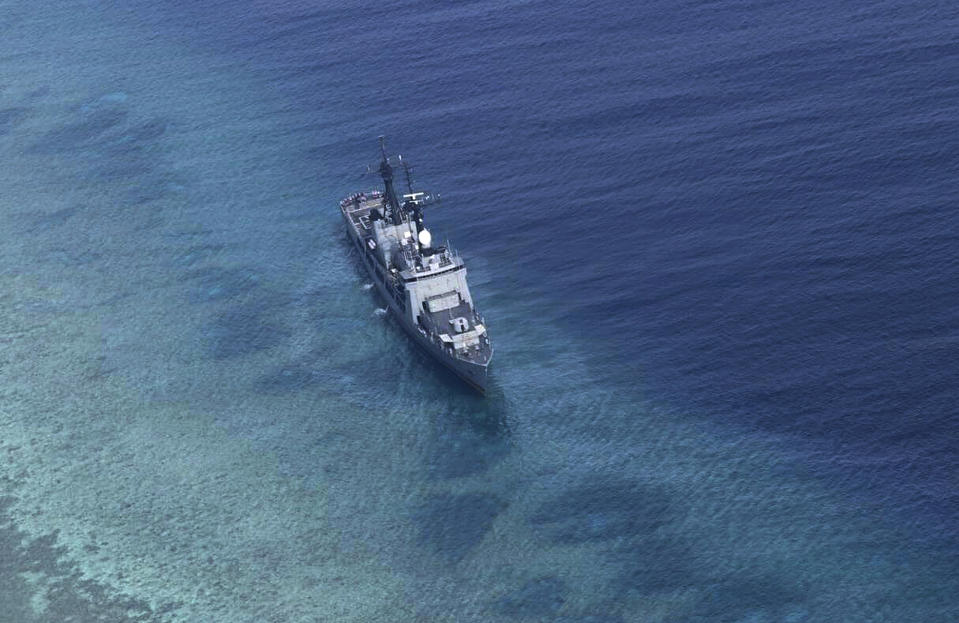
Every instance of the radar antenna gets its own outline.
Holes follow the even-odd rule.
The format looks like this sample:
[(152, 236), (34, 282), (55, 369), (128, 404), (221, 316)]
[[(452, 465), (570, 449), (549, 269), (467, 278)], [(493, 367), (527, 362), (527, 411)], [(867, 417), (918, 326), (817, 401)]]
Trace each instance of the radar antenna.
[[(367, 166), (366, 175), (376, 175), (382, 178), (386, 191), (384, 195), (384, 215), (397, 226), (403, 222), (403, 215), (405, 211), (415, 212), (414, 216), (422, 221), (422, 207), (440, 207), (440, 195), (426, 191), (414, 191), (412, 171), (414, 166), (400, 155), (389, 156), (386, 147), (386, 136), (379, 136), (380, 150), (380, 162)], [(405, 202), (401, 204), (393, 183), (395, 167), (403, 167), (409, 193), (402, 196)]]

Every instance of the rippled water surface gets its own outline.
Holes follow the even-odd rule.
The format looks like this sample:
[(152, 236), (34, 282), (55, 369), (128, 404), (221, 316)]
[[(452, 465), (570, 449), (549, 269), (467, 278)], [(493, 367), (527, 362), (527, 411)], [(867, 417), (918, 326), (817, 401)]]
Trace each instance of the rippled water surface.
[[(959, 190), (959, 15), (951, 3), (581, 2), (513, 1), (385, 4), (366, 0), (79, 2), (66, 6), (0, 0), (0, 622), (66, 621), (794, 622), (959, 621), (959, 463), (956, 450), (959, 323)], [(452, 240), (469, 264), (470, 282), (496, 347), (491, 396), (475, 397), (419, 353), (386, 316), (347, 246), (335, 202), (376, 182), (360, 175), (376, 157), (378, 134), (416, 163), (417, 182), (444, 195), (444, 207), (427, 214), (434, 235)]]

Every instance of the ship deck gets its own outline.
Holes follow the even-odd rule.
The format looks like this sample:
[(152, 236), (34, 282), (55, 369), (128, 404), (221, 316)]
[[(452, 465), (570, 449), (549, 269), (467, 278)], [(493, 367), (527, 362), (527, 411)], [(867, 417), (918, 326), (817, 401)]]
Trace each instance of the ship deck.
[[(451, 326), (454, 318), (460, 317), (466, 319), (468, 324), (465, 330), (472, 330), (476, 328), (478, 318), (467, 302), (462, 302), (451, 308), (435, 311), (424, 311), (420, 317), (424, 327), (437, 334), (453, 332)], [(457, 352), (457, 358), (472, 363), (483, 365), (487, 363), (491, 356), (491, 349), (488, 343), (481, 342), (477, 345)]]
[(341, 208), (349, 218), (351, 224), (356, 232), (363, 238), (371, 236), (372, 231), (371, 223), (369, 219), (370, 211), (374, 208), (380, 207), (382, 202), (382, 195), (378, 194), (369, 194), (361, 193), (351, 198), (344, 199), (341, 203)]

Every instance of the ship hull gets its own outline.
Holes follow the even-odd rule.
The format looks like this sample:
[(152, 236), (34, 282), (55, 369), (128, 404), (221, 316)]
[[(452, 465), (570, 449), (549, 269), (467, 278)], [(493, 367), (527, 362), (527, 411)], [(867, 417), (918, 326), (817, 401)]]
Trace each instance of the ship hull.
[(412, 324), (406, 316), (399, 308), (388, 291), (386, 285), (379, 276), (373, 265), (375, 259), (371, 250), (365, 245), (346, 212), (341, 212), (345, 221), (348, 237), (351, 243), (358, 252), (365, 269), (382, 299), (386, 302), (389, 311), (408, 335), (437, 362), (479, 393), (485, 395), (488, 381), (488, 362), (484, 365), (465, 361), (458, 359), (435, 347), (434, 343)]

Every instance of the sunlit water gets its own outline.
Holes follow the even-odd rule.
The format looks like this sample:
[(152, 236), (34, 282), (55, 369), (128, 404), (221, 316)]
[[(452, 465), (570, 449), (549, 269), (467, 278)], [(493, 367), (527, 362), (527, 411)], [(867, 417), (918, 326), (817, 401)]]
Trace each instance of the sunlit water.
[[(69, 9), (5, 1), (0, 66), (0, 376), (0, 621), (346, 621), (954, 621), (958, 617), (955, 326), (957, 128), (958, 20), (949, 6), (654, 3), (640, 7), (532, 2), (461, 3), (440, 6), (245, 2), (82, 3)], [(437, 236), (449, 236), (468, 261), (471, 285), (496, 346), (491, 396), (478, 399), (417, 352), (386, 316), (349, 250), (335, 205), (340, 196), (376, 182), (361, 176), (382, 134), (417, 163), (417, 180), (445, 195), (445, 207), (427, 215)]]

